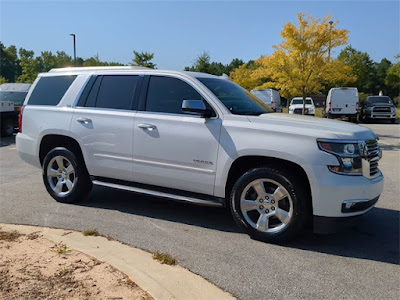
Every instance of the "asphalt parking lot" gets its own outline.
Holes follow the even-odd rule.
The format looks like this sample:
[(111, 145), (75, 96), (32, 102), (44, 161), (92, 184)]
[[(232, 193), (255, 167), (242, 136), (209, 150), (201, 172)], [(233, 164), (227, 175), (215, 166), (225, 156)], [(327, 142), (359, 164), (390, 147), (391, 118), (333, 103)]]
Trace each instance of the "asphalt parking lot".
[(400, 124), (365, 124), (380, 136), (380, 144), (384, 152), (380, 167), (385, 176), (385, 189), (376, 207), (359, 219), (359, 223), (339, 233), (327, 235), (311, 235), (285, 246), (272, 245), (252, 240), (246, 235), (238, 231), (229, 213), (223, 209), (209, 208), (171, 202), (160, 199), (98, 187), (94, 188), (88, 201), (74, 205), (58, 204), (48, 195), (42, 182), (41, 171), (23, 162), (17, 155), (14, 138), (2, 139), (0, 143), (0, 222), (35, 225), (80, 230), (96, 228), (99, 232), (141, 249), (166, 252), (177, 258), (181, 265), (198, 274), (241, 299), (292, 298), (313, 299), (400, 299), (399, 239), (400, 223), (399, 187), (400, 177)]

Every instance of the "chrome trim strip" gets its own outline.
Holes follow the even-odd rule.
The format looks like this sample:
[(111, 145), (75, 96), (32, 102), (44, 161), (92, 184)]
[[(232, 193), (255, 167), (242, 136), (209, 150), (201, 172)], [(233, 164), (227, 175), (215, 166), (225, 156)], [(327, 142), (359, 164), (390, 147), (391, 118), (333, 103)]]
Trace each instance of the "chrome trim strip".
[(104, 158), (117, 160), (126, 161), (132, 162), (132, 159), (128, 157), (116, 156), (112, 155), (102, 154), (94, 153), (96, 154), (92, 154), (94, 155), (92, 156)]
[(358, 203), (371, 201), (369, 200), (363, 199), (361, 200), (344, 200), (343, 203)]
[(191, 171), (200, 172), (208, 174), (215, 174), (215, 172), (214, 170), (199, 168), (181, 165), (172, 164), (160, 162), (146, 160), (135, 158), (131, 159), (134, 163), (138, 163), (155, 166), (160, 167), (167, 167), (176, 169), (180, 170), (184, 170)]
[(223, 204), (215, 200), (207, 200), (201, 199), (185, 196), (177, 195), (161, 192), (135, 187), (118, 184), (104, 182), (97, 180), (93, 180), (93, 184), (98, 186), (102, 186), (112, 188), (129, 191), (144, 194), (165, 198), (177, 201), (186, 202), (192, 203), (200, 205), (218, 207), (223, 207)]

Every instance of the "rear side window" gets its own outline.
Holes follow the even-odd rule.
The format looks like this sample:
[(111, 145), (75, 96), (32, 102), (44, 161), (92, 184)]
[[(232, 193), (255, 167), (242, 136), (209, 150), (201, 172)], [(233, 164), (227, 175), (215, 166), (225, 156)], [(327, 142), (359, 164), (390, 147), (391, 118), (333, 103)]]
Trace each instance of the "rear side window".
[(139, 76), (125, 75), (111, 75), (97, 78), (88, 96), (85, 107), (95, 107), (104, 108), (119, 109), (130, 110), (131, 108), (135, 90), (138, 82)]
[(148, 87), (146, 107), (146, 111), (168, 113), (183, 114), (182, 109), (182, 100), (202, 100), (201, 96), (195, 89), (185, 82), (181, 80), (176, 78), (157, 76), (151, 76)]
[(28, 102), (29, 105), (57, 105), (63, 97), (65, 93), (77, 76), (55, 76), (53, 77), (41, 77), (33, 90)]

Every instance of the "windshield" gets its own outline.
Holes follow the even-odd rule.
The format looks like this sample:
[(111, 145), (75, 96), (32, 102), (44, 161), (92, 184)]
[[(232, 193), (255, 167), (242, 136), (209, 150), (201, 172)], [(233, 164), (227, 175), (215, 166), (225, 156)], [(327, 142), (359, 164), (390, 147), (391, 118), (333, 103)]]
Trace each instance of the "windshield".
[(366, 101), (369, 103), (385, 103), (392, 104), (392, 102), (390, 98), (386, 96), (385, 97), (381, 97), (377, 96), (375, 97), (368, 97)]
[(27, 94), (27, 92), (16, 92), (0, 91), (0, 101), (9, 101), (14, 103), (14, 105), (19, 106), (21, 106), (23, 103)]
[[(292, 104), (303, 104), (303, 100), (301, 99), (293, 99), (291, 103)], [(307, 104), (312, 104), (311, 100), (310, 99), (306, 99), (305, 102)]]
[(232, 114), (243, 115), (259, 115), (270, 112), (274, 111), (266, 105), (266, 104), (243, 88), (225, 79), (207, 78), (198, 77), (200, 78), (196, 78), (205, 85), (225, 106), (229, 109)]

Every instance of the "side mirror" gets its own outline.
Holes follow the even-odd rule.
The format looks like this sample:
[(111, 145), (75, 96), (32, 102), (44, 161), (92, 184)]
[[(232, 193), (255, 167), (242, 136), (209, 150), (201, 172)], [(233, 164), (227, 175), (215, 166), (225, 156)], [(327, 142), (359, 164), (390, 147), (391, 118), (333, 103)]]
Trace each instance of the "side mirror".
[(212, 116), (212, 111), (208, 108), (206, 107), (205, 103), (201, 100), (183, 100), (182, 105), (182, 111), (183, 113), (192, 114), (196, 114), (206, 118), (208, 118)]

